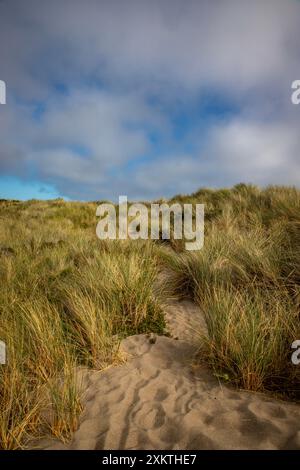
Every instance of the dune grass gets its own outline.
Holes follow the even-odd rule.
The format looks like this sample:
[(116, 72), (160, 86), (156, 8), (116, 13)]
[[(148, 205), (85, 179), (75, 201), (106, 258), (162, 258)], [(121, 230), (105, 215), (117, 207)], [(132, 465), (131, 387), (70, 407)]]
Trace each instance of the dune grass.
[(241, 184), (231, 189), (217, 190), (202, 189), (189, 196), (175, 196), (170, 202), (205, 203), (205, 247), (197, 252), (184, 252), (184, 240), (159, 241), (100, 241), (95, 236), (97, 203), (53, 201), (0, 201), (0, 339), (7, 344), (7, 365), (0, 365), (0, 449), (24, 448), (32, 439), (49, 435), (66, 441), (76, 428), (81, 407), (81, 391), (77, 376), (80, 368), (102, 369), (118, 361), (118, 347), (122, 338), (137, 333), (164, 331), (163, 306), (165, 294), (156, 281), (161, 264), (171, 271), (168, 288), (173, 295), (191, 298), (199, 304), (205, 315), (209, 334), (202, 344), (200, 360), (210, 365), (218, 377), (244, 389), (271, 392), (286, 398), (299, 400), (300, 368), (291, 363), (291, 343), (300, 337), (299, 319), (300, 303), (300, 192), (294, 188), (270, 187), (263, 190), (250, 185)]
[(180, 202), (206, 203), (205, 244), (201, 251), (189, 253), (180, 251), (162, 253), (163, 262), (172, 272), (171, 284), (176, 295), (189, 297), (198, 302), (204, 313), (208, 327), (209, 337), (205, 340), (201, 353), (201, 359), (212, 366), (217, 376), (248, 390), (269, 391), (286, 398), (300, 399), (300, 368), (291, 363), (291, 343), (300, 337), (300, 192), (294, 188), (270, 187), (264, 190), (251, 186), (239, 185), (230, 190), (202, 190), (187, 198), (180, 196)]
[(147, 242), (102, 242), (95, 237), (96, 218), (95, 214), (96, 204), (66, 203), (62, 201), (46, 202), (8, 203), (4, 201), (0, 206), (1, 227), (0, 232), (0, 339), (6, 343), (7, 355), (7, 365), (0, 365), (0, 449), (24, 448), (30, 439), (50, 435), (66, 441), (76, 427), (81, 407), (77, 373), (79, 367), (102, 369), (118, 360), (118, 346), (121, 339), (130, 334), (153, 331), (162, 332), (164, 325), (159, 294), (154, 287), (157, 269), (157, 259), (151, 244)]

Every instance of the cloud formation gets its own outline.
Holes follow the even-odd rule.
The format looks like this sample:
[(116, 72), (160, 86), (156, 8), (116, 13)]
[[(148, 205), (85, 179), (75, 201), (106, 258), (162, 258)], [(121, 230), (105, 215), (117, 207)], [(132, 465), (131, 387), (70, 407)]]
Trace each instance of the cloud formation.
[(28, 182), (32, 180), (51, 185), (64, 196), (79, 199), (116, 198), (121, 193), (133, 198), (151, 198), (182, 192), (190, 192), (201, 186), (223, 186), (243, 181), (261, 184), (276, 183), (300, 185), (299, 160), (297, 146), (299, 139), (300, 108), (290, 104), (291, 82), (299, 77), (300, 49), (299, 43), (300, 3), (295, 0), (280, 1), (256, 0), (249, 2), (245, 0), (210, 1), (156, 0), (109, 1), (55, 0), (44, 2), (37, 0), (5, 0), (0, 3), (0, 36), (1, 78), (7, 82), (7, 106), (0, 108), (0, 175), (13, 175)]

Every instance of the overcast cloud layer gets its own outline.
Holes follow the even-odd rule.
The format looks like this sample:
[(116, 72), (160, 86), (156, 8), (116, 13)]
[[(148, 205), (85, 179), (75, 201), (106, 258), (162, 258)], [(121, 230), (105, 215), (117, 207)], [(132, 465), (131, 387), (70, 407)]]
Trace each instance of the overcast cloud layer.
[(300, 77), (300, 2), (296, 0), (189, 0), (132, 0), (88, 0), (1, 0), (0, 5), (0, 78), (7, 84), (7, 105), (0, 105), (0, 176), (15, 177), (27, 184), (31, 181), (50, 186), (62, 196), (78, 199), (115, 199), (120, 194), (145, 199), (191, 192), (202, 186), (228, 186), (243, 181), (261, 185), (277, 183), (300, 186), (299, 144), (300, 107), (291, 104), (291, 83)]

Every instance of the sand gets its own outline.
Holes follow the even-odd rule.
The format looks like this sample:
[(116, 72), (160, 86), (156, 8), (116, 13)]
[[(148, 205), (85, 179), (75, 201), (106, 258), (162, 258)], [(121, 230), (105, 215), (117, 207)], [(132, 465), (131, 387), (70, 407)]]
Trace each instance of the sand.
[(78, 428), (68, 446), (50, 440), (42, 448), (51, 449), (168, 449), (300, 449), (300, 405), (273, 399), (265, 395), (237, 390), (220, 383), (209, 370), (202, 366), (197, 366), (194, 359), (199, 343), (199, 335), (205, 333), (206, 328), (203, 316), (198, 308), (191, 302), (173, 300), (166, 308), (166, 321), (171, 337), (148, 335), (134, 335), (121, 342), (121, 351), (126, 360), (123, 364), (103, 371), (80, 371), (80, 381), (85, 391), (83, 400), (84, 408)]

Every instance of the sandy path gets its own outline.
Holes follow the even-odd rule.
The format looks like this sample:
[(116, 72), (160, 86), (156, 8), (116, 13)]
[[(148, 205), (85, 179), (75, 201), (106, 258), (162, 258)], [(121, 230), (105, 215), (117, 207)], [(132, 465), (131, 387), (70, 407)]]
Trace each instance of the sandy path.
[[(166, 321), (171, 334), (179, 339), (141, 335), (132, 336), (122, 342), (121, 349), (128, 358), (126, 363), (101, 372), (87, 371), (82, 376), (85, 392), (84, 407), (79, 426), (68, 448), (76, 449), (300, 449), (300, 406), (271, 399), (263, 395), (234, 390), (219, 383), (206, 368), (193, 365), (193, 356), (196, 350), (199, 325), (201, 330), (206, 331), (200, 311), (190, 302), (173, 301), (166, 310)], [(67, 448), (61, 444), (48, 443), (47, 449)]]
[(207, 334), (207, 329), (204, 317), (197, 305), (188, 300), (177, 301), (177, 299), (169, 302), (165, 309), (165, 318), (167, 329), (171, 335), (172, 338), (182, 340), (194, 345), (196, 349), (198, 348), (201, 334)]

